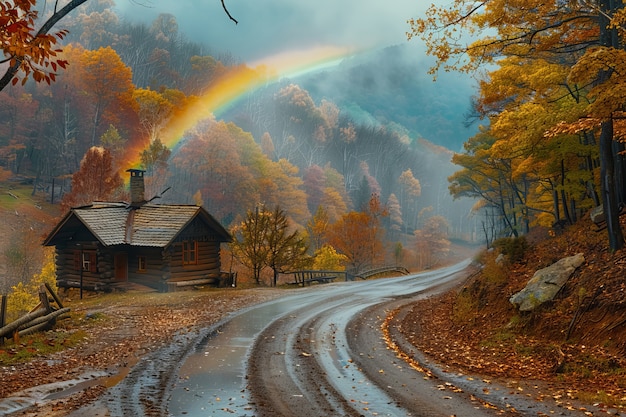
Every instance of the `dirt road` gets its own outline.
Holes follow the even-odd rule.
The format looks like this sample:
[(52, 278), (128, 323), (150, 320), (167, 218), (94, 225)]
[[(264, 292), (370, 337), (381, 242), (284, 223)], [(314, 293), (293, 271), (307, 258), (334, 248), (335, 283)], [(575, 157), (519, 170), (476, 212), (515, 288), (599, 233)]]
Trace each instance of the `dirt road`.
[[(219, 323), (191, 332), (179, 332), (166, 344), (143, 355), (121, 380), (113, 375), (109, 386), (101, 386), (85, 401), (66, 401), (59, 391), (55, 400), (11, 415), (98, 416), (192, 416), (223, 415), (252, 416), (377, 416), (480, 417), (500, 415), (593, 415), (574, 410), (557, 409), (553, 403), (538, 403), (513, 387), (450, 372), (426, 361), (402, 336), (399, 326), (413, 301), (454, 286), (465, 277), (462, 264), (454, 267), (413, 276), (355, 283), (327, 284), (304, 289), (289, 291), (287, 295), (245, 309)], [(218, 361), (209, 366), (200, 361), (193, 369), (186, 365), (192, 355)], [(225, 368), (238, 379), (234, 386), (228, 387), (220, 368)], [(217, 391), (208, 390), (208, 383), (221, 385)], [(223, 339), (238, 321), (230, 340)], [(72, 406), (75, 410), (63, 409), (64, 402)]]

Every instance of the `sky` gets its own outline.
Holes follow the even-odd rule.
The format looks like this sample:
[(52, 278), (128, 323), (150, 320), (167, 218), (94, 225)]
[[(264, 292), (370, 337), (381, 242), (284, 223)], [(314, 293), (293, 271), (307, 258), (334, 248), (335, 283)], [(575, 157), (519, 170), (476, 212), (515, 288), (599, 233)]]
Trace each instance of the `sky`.
[[(333, 46), (358, 51), (399, 44), (407, 43), (408, 19), (422, 14), (430, 2), (419, 0), (225, 0), (225, 4), (234, 18), (240, 22), (236, 26), (223, 11), (220, 0), (116, 0), (117, 8), (126, 18), (151, 22), (159, 13), (169, 13), (175, 16), (179, 25), (179, 31), (191, 40), (208, 44), (212, 53), (230, 52), (234, 57), (245, 62), (261, 61), (264, 57), (295, 50), (304, 50), (322, 46)], [(417, 39), (410, 42), (418, 44)]]

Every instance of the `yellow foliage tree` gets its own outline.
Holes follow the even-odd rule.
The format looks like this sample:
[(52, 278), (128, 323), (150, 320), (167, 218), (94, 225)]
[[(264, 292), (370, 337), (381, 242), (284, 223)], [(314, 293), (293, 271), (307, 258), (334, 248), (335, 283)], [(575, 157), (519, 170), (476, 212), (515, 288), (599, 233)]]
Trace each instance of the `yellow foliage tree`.
[(8, 305), (7, 312), (10, 317), (16, 318), (21, 315), (26, 313), (34, 308), (39, 302), (38, 294), (41, 284), (49, 284), (56, 292), (56, 271), (54, 255), (54, 248), (45, 248), (45, 260), (42, 269), (39, 273), (34, 274), (30, 281), (26, 283), (21, 282), (12, 287), (12, 291), (8, 297)]
[(317, 270), (336, 271), (341, 271), (345, 270), (345, 265), (349, 259), (345, 255), (338, 253), (331, 245), (324, 245), (314, 253), (314, 258), (313, 269)]

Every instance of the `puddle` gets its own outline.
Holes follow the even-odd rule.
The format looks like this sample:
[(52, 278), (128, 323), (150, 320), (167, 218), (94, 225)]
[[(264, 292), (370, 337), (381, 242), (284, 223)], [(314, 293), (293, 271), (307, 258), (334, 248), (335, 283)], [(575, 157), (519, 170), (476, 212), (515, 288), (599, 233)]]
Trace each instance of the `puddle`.
[(178, 374), (178, 381), (171, 394), (168, 410), (171, 416), (190, 416), (211, 415), (210, 412), (232, 412), (236, 409), (239, 416), (251, 416), (252, 409), (248, 404), (247, 398), (244, 394), (245, 368), (245, 360), (247, 352), (257, 334), (273, 321), (300, 306), (305, 302), (321, 299), (326, 296), (319, 294), (302, 294), (264, 304), (234, 317), (205, 339), (196, 351), (187, 357)]
[(133, 357), (128, 360), (127, 366), (117, 368), (113, 371), (96, 371), (86, 373), (75, 379), (42, 385), (12, 394), (11, 396), (0, 400), (0, 417), (23, 410), (36, 404), (42, 404), (46, 402), (60, 399), (74, 394), (94, 386), (101, 385), (107, 388), (110, 388), (116, 385), (126, 377), (131, 370), (133, 366), (137, 364), (139, 358)]
[(77, 378), (65, 381), (42, 385), (12, 394), (11, 396), (0, 400), (0, 417), (23, 410), (35, 404), (39, 404), (61, 398), (95, 385), (99, 384), (102, 378), (110, 377), (107, 372), (90, 372), (84, 374)]
[[(235, 317), (205, 339), (196, 352), (187, 357), (179, 371), (178, 380), (171, 393), (168, 408), (169, 415), (186, 417), (229, 414), (240, 416), (252, 416), (254, 409), (249, 403), (245, 390), (245, 366), (248, 350), (255, 338), (263, 329), (282, 316), (316, 302), (337, 297), (346, 303), (353, 301), (356, 310), (380, 302), (390, 297), (414, 293), (436, 283), (440, 283), (452, 277), (442, 279), (441, 269), (419, 275), (419, 279), (411, 276), (382, 280), (331, 284), (308, 289), (302, 293), (272, 301), (254, 308)], [(457, 265), (458, 271), (467, 266), (469, 262)], [(354, 375), (341, 375), (347, 378)]]

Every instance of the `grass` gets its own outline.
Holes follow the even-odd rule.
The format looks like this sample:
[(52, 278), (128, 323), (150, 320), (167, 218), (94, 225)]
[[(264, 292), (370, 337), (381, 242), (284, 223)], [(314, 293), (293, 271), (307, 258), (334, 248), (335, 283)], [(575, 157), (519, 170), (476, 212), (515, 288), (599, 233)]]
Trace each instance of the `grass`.
[[(32, 186), (18, 184), (7, 186), (5, 182), (4, 184), (0, 186), (0, 207), (8, 209), (12, 209), (22, 203), (32, 200)], [(14, 198), (11, 194), (12, 194), (19, 198)]]
[(60, 328), (54, 330), (21, 337), (18, 343), (11, 341), (5, 342), (5, 345), (0, 345), (0, 366), (5, 366), (28, 361), (38, 356), (47, 355), (58, 352), (77, 345), (83, 341), (87, 336), (86, 332), (81, 330), (71, 331)]
[(102, 298), (94, 297), (90, 300), (82, 300), (74, 303), (70, 302), (65, 303), (65, 307), (72, 307), (68, 319), (58, 320), (52, 330), (45, 331), (19, 337), (17, 340), (9, 339), (5, 340), (4, 344), (0, 344), (0, 366), (4, 366), (29, 361), (36, 357), (50, 355), (78, 345), (88, 337), (89, 330), (100, 325), (107, 317), (104, 313), (96, 312), (89, 314), (87, 321), (84, 310), (100, 305)]
[(576, 396), (581, 401), (585, 403), (592, 404), (602, 404), (607, 407), (617, 407), (622, 408), (626, 405), (626, 401), (622, 398), (618, 398), (603, 390), (594, 391), (588, 391), (578, 392)]
[(16, 183), (0, 182), (0, 212), (7, 210), (12, 212), (17, 209), (19, 209), (25, 205), (33, 207), (38, 206), (42, 208), (42, 212), (47, 214), (49, 217), (55, 215), (59, 210), (58, 205), (53, 205), (49, 204), (49, 196), (39, 193), (33, 196), (32, 193), (32, 185)]

